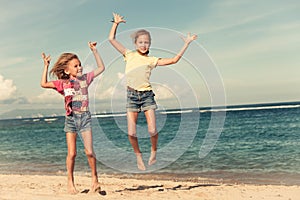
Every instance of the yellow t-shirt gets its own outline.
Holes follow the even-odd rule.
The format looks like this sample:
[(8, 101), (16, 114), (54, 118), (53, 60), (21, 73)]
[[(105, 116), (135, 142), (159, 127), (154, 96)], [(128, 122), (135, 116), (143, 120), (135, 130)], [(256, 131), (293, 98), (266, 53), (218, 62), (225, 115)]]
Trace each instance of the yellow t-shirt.
[(136, 90), (141, 91), (152, 90), (152, 88), (149, 80), (151, 74), (151, 70), (155, 68), (157, 64), (159, 58), (155, 57), (145, 56), (140, 55), (137, 51), (133, 51), (127, 50), (124, 56), (124, 59), (126, 63), (126, 68), (125, 70), (127, 85), (128, 86)]

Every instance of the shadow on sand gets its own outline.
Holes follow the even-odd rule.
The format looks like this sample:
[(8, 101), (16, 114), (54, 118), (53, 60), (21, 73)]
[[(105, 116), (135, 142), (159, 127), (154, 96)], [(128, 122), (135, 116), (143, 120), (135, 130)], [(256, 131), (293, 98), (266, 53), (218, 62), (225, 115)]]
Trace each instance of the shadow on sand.
[(194, 188), (203, 187), (208, 187), (221, 186), (217, 184), (198, 184), (196, 185), (186, 186), (178, 185), (174, 187), (169, 188), (165, 188), (163, 185), (159, 185), (147, 186), (143, 185), (136, 187), (130, 188), (126, 188), (122, 190), (116, 190), (115, 192), (132, 191), (136, 191), (145, 190), (149, 189), (158, 188), (158, 191), (171, 190), (190, 190)]

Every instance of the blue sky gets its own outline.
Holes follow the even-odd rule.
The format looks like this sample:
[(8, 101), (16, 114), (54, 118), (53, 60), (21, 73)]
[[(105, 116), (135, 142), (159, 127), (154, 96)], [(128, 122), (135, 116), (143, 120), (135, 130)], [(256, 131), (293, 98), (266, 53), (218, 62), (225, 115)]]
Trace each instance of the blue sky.
[[(0, 115), (15, 109), (28, 110), (46, 108), (63, 108), (63, 99), (51, 91), (43, 89), (39, 86), (43, 65), (40, 55), (42, 51), (52, 55), (52, 64), (62, 52), (75, 52), (84, 61), (90, 59), (90, 51), (87, 45), (87, 41), (99, 41), (98, 49), (108, 55), (103, 57), (107, 68), (97, 89), (98, 94), (94, 97), (97, 102), (115, 95), (112, 91), (117, 81), (122, 81), (124, 64), (113, 48), (109, 48), (107, 44), (107, 38), (111, 25), (112, 11), (125, 16), (127, 23), (120, 25), (118, 32), (124, 34), (124, 41), (128, 48), (132, 48), (130, 38), (125, 38), (134, 28), (153, 27), (153, 43), (159, 49), (162, 45), (154, 42), (160, 39), (165, 40), (166, 45), (163, 50), (152, 51), (153, 55), (158, 56), (171, 55), (179, 49), (182, 44), (181, 38), (172, 37), (172, 42), (163, 34), (159, 38), (159, 28), (166, 29), (172, 32), (171, 36), (192, 32), (198, 35), (197, 41), (188, 50), (185, 58), (173, 67), (176, 73), (188, 73), (180, 77), (194, 89), (199, 106), (205, 106), (211, 104), (209, 91), (205, 91), (207, 87), (204, 76), (187, 78), (189, 73), (193, 74), (192, 67), (188, 66), (189, 58), (205, 56), (211, 59), (211, 65), (218, 70), (225, 90), (227, 105), (257, 103), (289, 101), (298, 101), (300, 96), (300, 53), (300, 2), (296, 0), (281, 1), (277, 0), (256, 1), (244, 0), (216, 0), (208, 1), (180, 0), (164, 1), (154, 0), (150, 1), (134, 0), (80, 0), (76, 1), (66, 0), (56, 0), (50, 1), (30, 0), (18, 1), (0, 0), (1, 4), (0, 11)], [(173, 101), (168, 99), (167, 84), (175, 85), (177, 78), (160, 75), (167, 69), (157, 69), (158, 73), (154, 76), (163, 76), (166, 85), (160, 82), (158, 86), (166, 86), (158, 91), (157, 98), (165, 99), (169, 103)], [(113, 66), (112, 62), (116, 57), (120, 68)], [(179, 91), (183, 91), (179, 84), (176, 91), (169, 91), (170, 94)], [(184, 71), (179, 69), (186, 65)], [(202, 63), (198, 63), (201, 71)], [(200, 47), (206, 50), (200, 52)]]

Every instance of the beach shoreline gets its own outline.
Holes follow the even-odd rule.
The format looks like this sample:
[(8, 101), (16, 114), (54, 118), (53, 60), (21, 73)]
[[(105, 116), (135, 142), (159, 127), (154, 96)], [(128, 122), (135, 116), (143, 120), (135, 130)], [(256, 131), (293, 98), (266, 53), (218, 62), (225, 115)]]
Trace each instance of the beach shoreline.
[[(146, 172), (129, 173), (114, 171), (116, 172), (104, 171), (104, 172), (100, 169), (97, 170), (100, 172), (99, 178), (105, 177), (103, 178), (112, 177), (122, 179), (134, 179), (141, 180), (173, 181), (192, 182), (196, 183), (201, 182), (207, 182), (219, 184), (240, 184), (263, 185), (271, 185), (300, 186), (300, 173), (275, 172), (250, 172), (233, 172), (220, 170), (216, 171), (190, 173), (168, 172), (154, 172), (150, 173)], [(0, 175), (23, 175), (58, 176), (67, 176), (65, 169), (54, 172), (38, 171), (18, 171), (20, 172), (15, 171), (1, 171)], [(81, 170), (75, 170), (74, 174), (77, 176), (90, 177), (90, 171)]]
[(198, 180), (183, 181), (178, 179), (169, 180), (156, 177), (151, 178), (151, 175), (126, 176), (118, 175), (102, 175), (98, 177), (102, 188), (101, 192), (92, 194), (88, 193), (91, 180), (89, 176), (79, 175), (75, 175), (75, 184), (80, 193), (73, 195), (68, 195), (66, 189), (67, 177), (64, 175), (42, 175), (0, 174), (0, 199), (7, 200), (28, 199), (32, 200), (43, 199), (47, 200), (56, 199), (64, 199), (68, 200), (75, 199), (85, 199), (89, 200), (102, 198), (109, 199), (141, 199), (145, 200), (150, 199), (205, 199), (209, 200), (226, 199), (280, 199), (297, 199), (300, 195), (300, 185), (275, 185), (228, 183), (223, 182), (223, 180), (217, 180), (202, 178), (198, 178)]

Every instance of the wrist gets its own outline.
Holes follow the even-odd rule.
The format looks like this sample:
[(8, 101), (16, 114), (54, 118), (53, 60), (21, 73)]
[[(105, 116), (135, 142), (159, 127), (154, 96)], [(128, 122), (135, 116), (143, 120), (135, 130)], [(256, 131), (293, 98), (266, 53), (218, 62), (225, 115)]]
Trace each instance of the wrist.
[(114, 24), (118, 25), (120, 23), (118, 23), (113, 20), (109, 21), (112, 22)]

